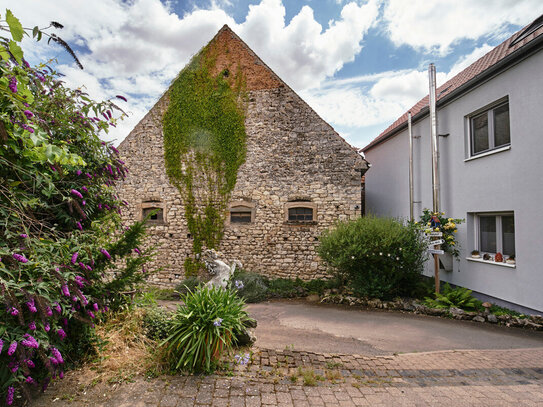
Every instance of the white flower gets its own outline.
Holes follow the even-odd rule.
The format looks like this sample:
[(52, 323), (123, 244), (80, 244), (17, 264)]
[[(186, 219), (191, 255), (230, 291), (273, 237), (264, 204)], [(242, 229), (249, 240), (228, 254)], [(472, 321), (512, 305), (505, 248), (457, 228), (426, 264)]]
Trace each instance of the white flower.
[(381, 256), (384, 254), (381, 252), (378, 254)]

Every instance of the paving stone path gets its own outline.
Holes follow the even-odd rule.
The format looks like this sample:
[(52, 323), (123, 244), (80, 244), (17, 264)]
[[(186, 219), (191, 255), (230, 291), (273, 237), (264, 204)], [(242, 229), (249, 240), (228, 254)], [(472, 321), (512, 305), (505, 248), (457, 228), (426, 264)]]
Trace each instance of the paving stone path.
[[(543, 406), (543, 347), (529, 349), (444, 351), (367, 357), (358, 355), (320, 354), (308, 352), (257, 350), (248, 366), (239, 366), (224, 375), (200, 376), (166, 376), (149, 380), (137, 377), (133, 383), (118, 385), (100, 384), (88, 389), (75, 389), (71, 394), (57, 394), (54, 386), (31, 406), (76, 406), (161, 407), (206, 406), (226, 407), (293, 406), (531, 406)], [(304, 373), (308, 378), (304, 385)]]

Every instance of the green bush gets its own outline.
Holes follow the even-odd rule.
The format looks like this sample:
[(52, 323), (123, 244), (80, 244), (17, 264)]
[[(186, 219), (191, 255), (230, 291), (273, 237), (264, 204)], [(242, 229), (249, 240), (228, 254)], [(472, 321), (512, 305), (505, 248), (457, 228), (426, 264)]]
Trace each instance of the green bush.
[[(237, 291), (238, 295), (248, 303), (254, 303), (263, 301), (268, 298), (268, 280), (260, 274), (240, 270), (236, 270), (232, 278), (232, 285)], [(242, 288), (235, 287), (237, 283), (239, 287), (239, 280), (242, 284)]]
[(189, 292), (194, 292), (197, 287), (202, 284), (201, 280), (196, 276), (190, 276), (184, 280), (175, 287), (175, 292), (177, 292), (180, 296), (184, 296), (185, 295)]
[(454, 307), (469, 311), (475, 311), (482, 308), (482, 302), (475, 298), (471, 295), (472, 291), (463, 287), (457, 287), (453, 289), (447, 282), (443, 288), (443, 292), (435, 295), (435, 299), (429, 297), (425, 297), (424, 304), (433, 308), (442, 308), (446, 309)]
[(353, 290), (356, 295), (384, 299), (389, 299), (399, 296), (411, 296), (416, 291), (420, 281), (425, 257), (426, 245), (417, 226), (411, 223), (404, 225), (401, 221), (390, 218), (380, 218), (372, 216), (367, 216), (352, 221), (340, 222), (332, 229), (325, 231), (320, 238), (319, 255), (328, 265), (330, 270), (339, 281), (343, 281)]
[(237, 333), (242, 331), (245, 323), (250, 319), (245, 309), (245, 303), (234, 290), (203, 286), (192, 292), (188, 292), (182, 299), (185, 305), (179, 306), (172, 320), (172, 326), (170, 336), (164, 341), (170, 354), (172, 369), (177, 370), (184, 370), (192, 372), (203, 372), (208, 373), (213, 371), (222, 353), (231, 349)]
[(37, 40), (43, 37), (58, 43), (60, 38), (37, 28), (27, 30), (8, 9), (0, 21), (0, 133), (0, 310), (0, 399), (8, 404), (29, 393), (30, 383), (45, 387), (53, 377), (62, 377), (66, 361), (76, 360), (95, 343), (93, 322), (102, 310), (124, 308), (130, 291), (145, 278), (144, 266), (151, 252), (140, 249), (144, 241), (145, 226), (143, 221), (127, 226), (121, 220), (120, 213), (126, 204), (117, 195), (115, 184), (125, 176), (127, 170), (116, 148), (99, 138), (125, 114), (114, 101), (94, 102), (80, 89), (69, 89), (50, 65), (29, 66), (19, 45), (25, 35), (30, 37), (32, 30)]
[(269, 290), (268, 292), (270, 297), (283, 298), (290, 298), (299, 297), (307, 295), (307, 292), (304, 286), (304, 282), (300, 278), (294, 279), (277, 278), (269, 281)]
[(167, 310), (156, 306), (145, 309), (145, 313), (143, 319), (143, 327), (146, 336), (154, 340), (163, 340), (167, 338), (171, 329), (173, 312)]

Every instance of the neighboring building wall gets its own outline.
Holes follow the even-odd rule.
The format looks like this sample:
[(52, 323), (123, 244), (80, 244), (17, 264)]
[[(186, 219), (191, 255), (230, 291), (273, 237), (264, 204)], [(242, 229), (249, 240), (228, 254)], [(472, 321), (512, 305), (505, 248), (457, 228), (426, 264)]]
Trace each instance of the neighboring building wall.
[[(543, 147), (541, 96), (543, 92), (543, 52), (540, 51), (461, 97), (438, 109), (438, 133), (450, 135), (439, 140), (440, 157), (441, 208), (448, 216), (466, 218), (466, 223), (459, 227), (458, 237), (461, 247), (460, 261), (452, 261), (452, 271), (440, 273), (443, 280), (516, 304), (543, 312), (543, 276), (541, 272), (540, 227), (543, 223), (543, 162), (541, 158)], [(408, 170), (408, 131), (404, 131), (365, 152), (366, 157), (373, 165), (366, 175), (366, 193), (367, 211), (381, 215), (409, 217)], [(467, 259), (475, 246), (474, 212), (514, 212), (515, 229), (516, 263), (515, 268), (493, 263), (475, 262)], [(511, 146), (508, 150), (467, 160), (468, 115), (506, 96), (509, 98)], [(415, 213), (420, 215), (422, 208), (432, 208), (430, 125), (427, 117), (413, 125), (414, 136), (422, 136), (414, 141), (414, 179), (415, 201), (423, 201), (415, 206)], [(428, 263), (428, 275), (434, 274)]]
[[(262, 63), (226, 32), (218, 34), (218, 42), (231, 42), (229, 55), (235, 63), (247, 64), (252, 69), (247, 70), (248, 104), (246, 116), (247, 148), (246, 162), (240, 168), (236, 185), (231, 198), (232, 202), (244, 201), (254, 212), (254, 222), (244, 224), (226, 222), (224, 238), (219, 248), (229, 260), (238, 259), (243, 263), (244, 269), (270, 276), (308, 279), (325, 276), (325, 269), (316, 252), (319, 234), (339, 219), (350, 219), (361, 215), (361, 170), (366, 169), (366, 163), (358, 153), (350, 146), (297, 95), (275, 77), (269, 69), (261, 70)], [(184, 277), (183, 266), (184, 259), (191, 254), (192, 242), (188, 235), (182, 202), (177, 190), (169, 184), (164, 168), (163, 145), (160, 118), (167, 105), (167, 98), (163, 97), (122, 143), (119, 150), (130, 171), (127, 178), (120, 186), (119, 193), (130, 204), (124, 215), (126, 221), (131, 222), (140, 216), (142, 201), (160, 200), (164, 206), (165, 224), (150, 226), (149, 243), (158, 247), (158, 254), (150, 269), (164, 268), (151, 278), (151, 282), (164, 285), (178, 284)], [(297, 224), (285, 220), (288, 205), (305, 205), (316, 209), (316, 222)], [(218, 58), (225, 67), (231, 62)], [(310, 200), (311, 202), (288, 203), (297, 200)]]

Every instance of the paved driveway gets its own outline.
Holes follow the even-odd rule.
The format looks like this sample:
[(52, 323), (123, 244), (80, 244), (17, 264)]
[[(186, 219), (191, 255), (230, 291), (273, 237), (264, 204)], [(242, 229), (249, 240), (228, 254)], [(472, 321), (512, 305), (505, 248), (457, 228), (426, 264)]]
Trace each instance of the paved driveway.
[(249, 313), (259, 321), (256, 333), (258, 339), (256, 345), (261, 348), (281, 350), (285, 348), (323, 353), (344, 353), (366, 355), (382, 355), (398, 353), (461, 349), (510, 349), (543, 347), (543, 332), (532, 331), (469, 321), (459, 321), (423, 315), (393, 311), (371, 311), (327, 304), (320, 305), (299, 300), (289, 301), (282, 300), (249, 305)]

